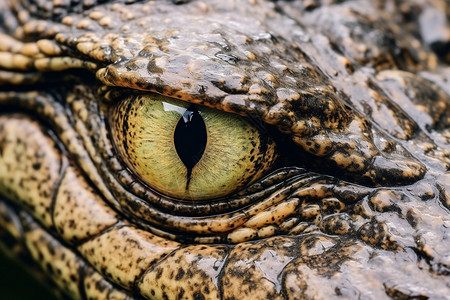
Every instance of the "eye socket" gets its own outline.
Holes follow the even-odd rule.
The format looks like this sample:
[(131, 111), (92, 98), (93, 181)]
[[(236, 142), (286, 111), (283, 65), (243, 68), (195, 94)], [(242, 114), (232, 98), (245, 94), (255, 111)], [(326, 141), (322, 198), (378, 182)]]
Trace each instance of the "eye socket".
[(271, 168), (277, 157), (276, 144), (269, 136), (261, 132), (250, 122), (240, 116), (158, 95), (136, 95), (125, 98), (112, 108), (110, 115), (110, 125), (115, 146), (126, 163), (139, 179), (158, 191), (169, 196), (181, 199), (202, 200), (222, 197), (244, 188), (258, 179)]

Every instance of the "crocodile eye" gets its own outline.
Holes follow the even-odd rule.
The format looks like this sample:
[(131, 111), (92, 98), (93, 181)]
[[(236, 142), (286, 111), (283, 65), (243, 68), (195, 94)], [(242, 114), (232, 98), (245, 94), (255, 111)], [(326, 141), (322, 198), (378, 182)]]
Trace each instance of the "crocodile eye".
[(183, 199), (203, 200), (222, 197), (245, 187), (261, 177), (273, 164), (277, 156), (276, 145), (269, 136), (261, 132), (249, 121), (236, 115), (158, 95), (138, 95), (125, 98), (113, 107), (110, 117), (110, 125), (115, 145), (124, 161), (140, 180), (162, 193), (172, 197)]

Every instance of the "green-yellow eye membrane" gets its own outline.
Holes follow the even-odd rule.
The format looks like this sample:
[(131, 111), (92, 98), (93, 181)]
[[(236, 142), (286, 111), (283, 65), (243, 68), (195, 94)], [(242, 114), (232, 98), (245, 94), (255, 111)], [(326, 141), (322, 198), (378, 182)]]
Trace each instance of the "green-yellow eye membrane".
[(223, 197), (244, 188), (263, 176), (272, 166), (277, 156), (275, 143), (269, 136), (259, 131), (250, 121), (237, 115), (157, 95), (133, 95), (122, 100), (112, 109), (110, 124), (115, 145), (124, 161), (140, 180), (161, 193), (178, 199), (204, 200)]

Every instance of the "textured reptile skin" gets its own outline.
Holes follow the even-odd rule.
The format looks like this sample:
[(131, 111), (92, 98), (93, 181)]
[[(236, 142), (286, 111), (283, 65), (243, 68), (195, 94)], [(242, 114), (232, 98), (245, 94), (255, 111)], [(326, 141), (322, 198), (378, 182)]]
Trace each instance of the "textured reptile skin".
[[(21, 257), (30, 256), (69, 297), (76, 299), (386, 299), (446, 299), (450, 285), (450, 127), (450, 7), (446, 1), (204, 1), (111, 1), (1, 1), (0, 8), (0, 231), (4, 249)], [(154, 93), (221, 110), (251, 119), (275, 139), (280, 153), (274, 168), (266, 176), (241, 191), (220, 199), (194, 201), (171, 198), (146, 186), (124, 163), (110, 138), (111, 109), (127, 96)]]

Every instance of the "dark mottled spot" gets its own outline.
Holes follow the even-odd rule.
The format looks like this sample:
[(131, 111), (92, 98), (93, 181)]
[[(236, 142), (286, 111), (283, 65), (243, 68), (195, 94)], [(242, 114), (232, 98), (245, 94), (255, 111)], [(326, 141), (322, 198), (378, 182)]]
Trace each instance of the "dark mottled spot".
[(53, 269), (53, 266), (49, 263), (46, 264), (46, 271), (47, 269), (48, 273), (53, 274), (55, 273)]
[(158, 73), (159, 74), (163, 73), (165, 70), (157, 66), (154, 60), (150, 60), (147, 65), (147, 70), (152, 74)]
[(206, 298), (199, 292), (195, 292), (193, 296), (195, 297), (192, 297), (196, 300), (203, 300)]
[(181, 287), (178, 295), (178, 298), (176, 299), (182, 299), (183, 296), (185, 292), (186, 291), (182, 288)]
[(179, 280), (184, 277), (185, 271), (183, 270), (184, 269), (180, 267), (178, 270), (177, 275), (176, 274), (175, 280)]

